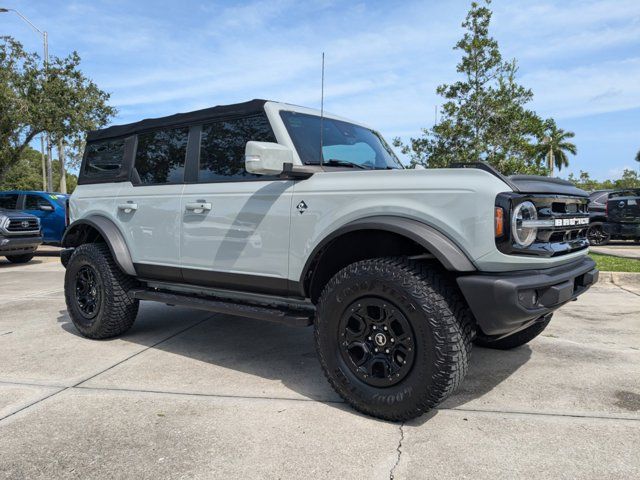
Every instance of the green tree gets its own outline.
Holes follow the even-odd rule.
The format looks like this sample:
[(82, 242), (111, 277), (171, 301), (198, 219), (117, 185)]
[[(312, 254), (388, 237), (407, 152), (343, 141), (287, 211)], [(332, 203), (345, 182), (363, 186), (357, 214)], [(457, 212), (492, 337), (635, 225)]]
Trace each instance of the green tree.
[(20, 43), (9, 37), (0, 37), (0, 110), (2, 114), (0, 121), (0, 182), (4, 177), (9, 169), (20, 161), (22, 154), (34, 138), (42, 132), (47, 132), (51, 135), (53, 144), (57, 145), (59, 139), (67, 139), (67, 143), (73, 143), (76, 137), (82, 136), (87, 130), (103, 127), (116, 112), (114, 108), (108, 105), (109, 94), (99, 89), (96, 84), (84, 75), (80, 69), (80, 58), (76, 52), (64, 58), (51, 57), (45, 71), (37, 54), (26, 52)]
[[(42, 176), (41, 153), (28, 146), (23, 151), (20, 160), (8, 170), (0, 183), (0, 190), (42, 190)], [(65, 171), (67, 188), (68, 193), (72, 193), (77, 185), (77, 176)], [(60, 165), (59, 160), (52, 160), (54, 185), (59, 185), (60, 181)]]
[(411, 138), (407, 145), (399, 139), (394, 140), (395, 145), (402, 148), (403, 153), (409, 155), (413, 165), (418, 164), (430, 167), (442, 167), (454, 162), (468, 162), (487, 161), (505, 174), (518, 173), (546, 173), (545, 163), (532, 153), (534, 147), (533, 142), (543, 129), (543, 121), (533, 112), (525, 107), (533, 98), (533, 92), (516, 82), (518, 68), (515, 60), (503, 61), (497, 41), (488, 34), (492, 13), (488, 7), (473, 3), (462, 25), (466, 32), (453, 48), (462, 52), (462, 57), (457, 66), (457, 72), (463, 77), (458, 82), (438, 86), (437, 91), (446, 101), (441, 108), (441, 120), (430, 129), (423, 129), (421, 138)]
[(637, 155), (636, 153), (635, 160), (638, 162), (640, 162), (640, 150), (638, 150)]
[(640, 179), (637, 172), (633, 170), (628, 169), (624, 169), (622, 177), (614, 182), (615, 189), (640, 188)]
[(563, 130), (557, 127), (556, 123), (553, 119), (549, 119), (544, 122), (544, 130), (540, 136), (536, 151), (539, 160), (546, 162), (551, 175), (553, 176), (554, 168), (557, 168), (559, 172), (563, 167), (567, 167), (569, 163), (567, 152), (573, 155), (577, 155), (577, 148), (575, 144), (569, 141), (576, 135), (572, 132)]

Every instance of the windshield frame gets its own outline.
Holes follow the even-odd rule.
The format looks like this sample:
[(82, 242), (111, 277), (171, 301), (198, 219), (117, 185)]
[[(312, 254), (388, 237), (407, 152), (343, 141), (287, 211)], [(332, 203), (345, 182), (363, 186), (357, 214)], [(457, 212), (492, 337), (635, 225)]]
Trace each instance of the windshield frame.
[[(360, 168), (344, 165), (332, 165), (331, 167), (343, 169), (347, 168), (351, 170), (373, 170), (404, 169), (405, 167), (390, 146), (379, 132), (363, 125), (332, 117), (322, 117), (316, 114), (283, 109), (279, 111), (279, 115), (282, 122), (294, 148), (303, 165), (316, 166), (320, 166), (322, 162), (318, 159), (314, 161), (304, 158), (300, 146), (301, 139), (296, 136), (293, 132), (289, 121), (291, 115), (296, 116), (310, 118), (321, 119), (325, 122), (333, 122), (337, 124), (341, 124), (353, 129), (361, 129), (369, 133), (376, 138), (382, 151), (386, 154), (384, 159), (385, 167), (377, 166), (369, 167), (367, 163), (358, 163), (346, 158), (324, 158), (324, 151), (323, 153), (322, 166), (329, 166), (325, 163), (333, 159), (356, 163)], [(320, 134), (317, 134), (318, 147), (320, 144)], [(364, 143), (375, 151), (367, 142), (361, 142)], [(318, 148), (318, 158), (320, 155), (320, 151)], [(346, 142), (344, 145), (349, 146)], [(323, 144), (322, 147), (328, 146)]]

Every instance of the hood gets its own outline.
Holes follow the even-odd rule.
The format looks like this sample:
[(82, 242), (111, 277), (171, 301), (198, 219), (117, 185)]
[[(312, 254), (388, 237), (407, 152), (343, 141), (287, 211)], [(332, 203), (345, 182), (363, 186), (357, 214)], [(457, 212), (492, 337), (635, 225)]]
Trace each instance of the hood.
[(4, 216), (10, 218), (38, 218), (33, 215), (17, 211), (7, 210), (0, 209), (0, 216)]
[(584, 197), (590, 196), (586, 191), (578, 188), (570, 182), (561, 179), (549, 177), (529, 175), (514, 175), (507, 178), (516, 187), (518, 192), (523, 193), (530, 193), (553, 194), (566, 195)]

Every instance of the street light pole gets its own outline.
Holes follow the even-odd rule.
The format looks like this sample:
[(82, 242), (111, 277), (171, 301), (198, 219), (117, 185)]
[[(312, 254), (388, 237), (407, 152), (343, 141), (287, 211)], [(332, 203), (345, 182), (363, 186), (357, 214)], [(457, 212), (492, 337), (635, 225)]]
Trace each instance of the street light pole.
[[(46, 171), (46, 180), (43, 173), (43, 189), (49, 191), (53, 191), (53, 183), (51, 157), (52, 148), (51, 147), (49, 135), (41, 134), (41, 152), (43, 167), (43, 171)], [(4, 8), (0, 8), (0, 13), (14, 12), (34, 30), (43, 37), (43, 51), (44, 49), (43, 62), (46, 79), (48, 73), (48, 64), (49, 60), (48, 51), (48, 33), (39, 29), (26, 17), (18, 11), (14, 9)], [(46, 146), (47, 153), (45, 158), (44, 139), (46, 138), (47, 148)]]

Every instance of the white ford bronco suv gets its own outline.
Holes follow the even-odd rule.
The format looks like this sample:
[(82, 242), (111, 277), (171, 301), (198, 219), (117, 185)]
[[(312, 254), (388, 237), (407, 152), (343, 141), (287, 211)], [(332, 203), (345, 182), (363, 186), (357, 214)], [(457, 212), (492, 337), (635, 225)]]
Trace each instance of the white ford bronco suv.
[(123, 334), (133, 325), (141, 299), (296, 325), (314, 325), (318, 359), (332, 387), (359, 411), (391, 421), (413, 418), (436, 406), (455, 390), (466, 374), (472, 343), (504, 350), (522, 345), (544, 331), (554, 310), (585, 292), (599, 277), (593, 261), (587, 255), (588, 195), (565, 181), (536, 177), (505, 177), (484, 164), (460, 165), (445, 169), (405, 169), (377, 131), (366, 126), (307, 108), (261, 100), (256, 100), (90, 131), (77, 187), (69, 201), (70, 224), (64, 237), (65, 293), (69, 316), (82, 335), (96, 340)]

